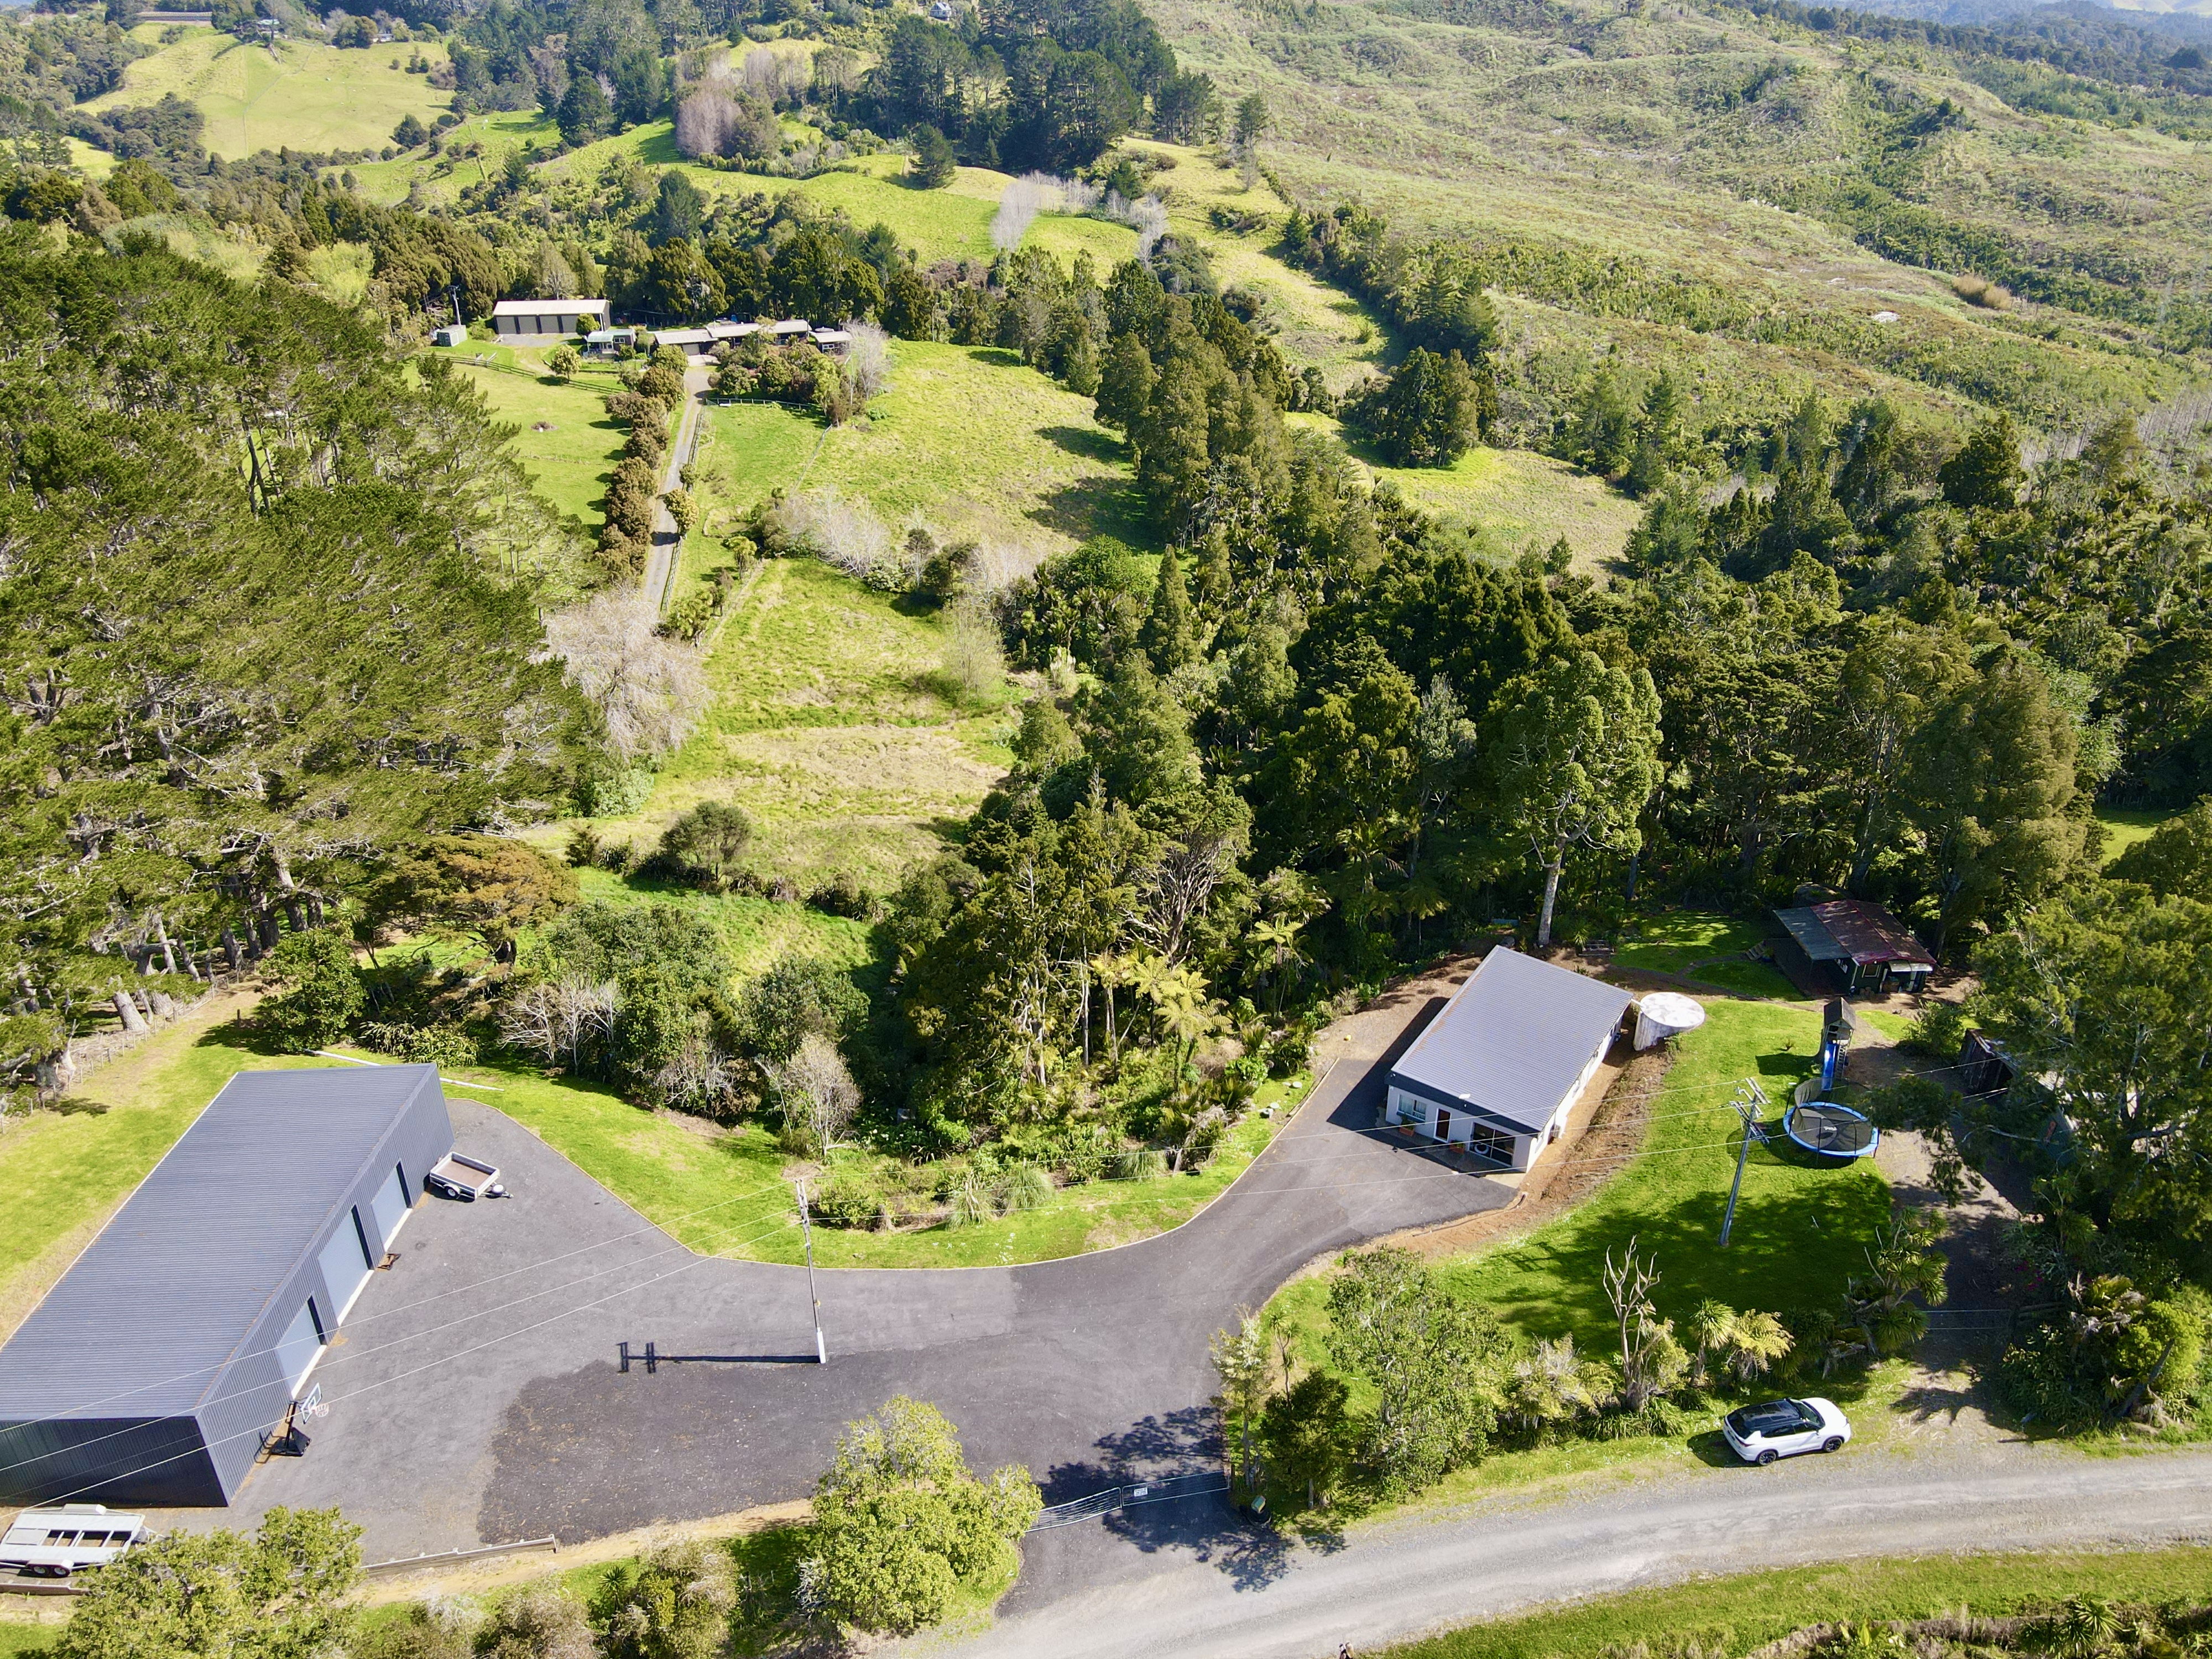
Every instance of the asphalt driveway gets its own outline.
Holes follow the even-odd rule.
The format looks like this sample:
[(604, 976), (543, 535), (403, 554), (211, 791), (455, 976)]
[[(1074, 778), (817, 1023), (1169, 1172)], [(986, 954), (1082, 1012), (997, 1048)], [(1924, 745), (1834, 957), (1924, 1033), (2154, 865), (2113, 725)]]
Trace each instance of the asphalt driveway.
[[(1025, 1463), (1057, 1503), (1140, 1475), (1214, 1468), (1206, 1339), (1243, 1305), (1256, 1306), (1308, 1261), (1367, 1238), (1504, 1206), (1512, 1193), (1499, 1181), (1455, 1173), (1371, 1136), (1388, 1062), (1443, 1002), (1442, 981), (1399, 989), (1324, 1034), (1334, 1066), (1270, 1149), (1224, 1196), (1176, 1232), (1104, 1253), (1014, 1269), (823, 1272), (819, 1280), (830, 1364), (817, 1366), (804, 1270), (696, 1256), (512, 1121), (472, 1099), (451, 1102), (459, 1146), (499, 1163), (514, 1196), (469, 1205), (428, 1200), (407, 1222), (396, 1267), (370, 1285), (316, 1373), (331, 1411), (313, 1425), (307, 1455), (265, 1462), (228, 1512), (176, 1516), (191, 1524), (247, 1524), (270, 1505), (337, 1505), (364, 1528), (368, 1559), (551, 1534), (569, 1541), (653, 1523), (695, 1519), (806, 1495), (842, 1426), (900, 1392), (935, 1401), (959, 1427), (974, 1461)], [(617, 1343), (710, 1358), (621, 1373)]]

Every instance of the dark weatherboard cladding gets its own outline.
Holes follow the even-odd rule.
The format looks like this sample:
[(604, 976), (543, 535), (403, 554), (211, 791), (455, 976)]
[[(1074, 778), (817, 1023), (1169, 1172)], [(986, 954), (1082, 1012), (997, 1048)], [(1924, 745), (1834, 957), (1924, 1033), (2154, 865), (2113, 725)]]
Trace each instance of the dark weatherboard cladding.
[(422, 1192), (422, 1175), (453, 1146), (453, 1131), (433, 1065), (251, 1072), (234, 1076), (0, 1352), (0, 1504), (96, 1501), (143, 1506), (224, 1505), (234, 1494)]

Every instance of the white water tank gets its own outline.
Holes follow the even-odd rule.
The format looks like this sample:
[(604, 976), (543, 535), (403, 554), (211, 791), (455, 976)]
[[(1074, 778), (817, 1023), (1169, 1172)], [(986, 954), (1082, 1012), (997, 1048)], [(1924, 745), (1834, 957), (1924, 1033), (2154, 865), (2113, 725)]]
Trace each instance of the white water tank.
[(1702, 1025), (1706, 1017), (1704, 1006), (1689, 995), (1661, 991), (1644, 997), (1639, 1005), (1634, 1039), (1634, 1048), (1639, 1051)]

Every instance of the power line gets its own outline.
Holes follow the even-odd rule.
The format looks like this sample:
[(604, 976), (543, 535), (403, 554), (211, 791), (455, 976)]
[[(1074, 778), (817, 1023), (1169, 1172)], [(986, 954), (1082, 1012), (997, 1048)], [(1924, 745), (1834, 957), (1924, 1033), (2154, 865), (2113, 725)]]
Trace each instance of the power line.
[[(678, 1239), (672, 1239), (669, 1245), (644, 1255), (514, 1299), (446, 1323), (409, 1333), (390, 1341), (363, 1348), (328, 1362), (334, 1364), (369, 1355), (460, 1324), (471, 1322), (628, 1268), (636, 1267), (678, 1250), (697, 1253), (702, 1260), (718, 1259), (719, 1251), (737, 1247), (772, 1232), (789, 1224), (780, 1213), (757, 1230), (741, 1237), (732, 1237), (754, 1223), (740, 1222), (710, 1236), (712, 1248), (704, 1253)], [(470, 1291), (540, 1267), (547, 1266), (609, 1244), (624, 1242), (661, 1229), (650, 1226), (626, 1232), (573, 1251), (545, 1258), (496, 1274), (354, 1321), (348, 1321), (342, 1328), (357, 1330), (361, 1326)], [(265, 1349), (227, 1356), (223, 1360), (167, 1378), (144, 1383), (104, 1397), (84, 1401), (48, 1416), (9, 1424), (12, 1429), (27, 1428), (64, 1419), (66, 1416), (89, 1411), (173, 1382), (187, 1381), (205, 1372), (216, 1371), (240, 1360), (279, 1352), (280, 1344)], [(780, 1182), (771, 1187), (760, 1189), (690, 1213), (694, 1216), (762, 1193), (782, 1190)], [(0, 1465), (0, 1473), (23, 1467), (58, 1454), (51, 1451), (14, 1463)], [(247, 1389), (199, 1403), (204, 1407), (256, 1391)], [(106, 1436), (79, 1443), (76, 1445), (97, 1444)]]
[[(779, 1181), (674, 1217), (665, 1223), (652, 1223), (568, 1251), (538, 1259), (441, 1291), (347, 1322), (347, 1328), (354, 1329), (448, 1297), (461, 1295), (509, 1278), (653, 1232), (666, 1232), (676, 1224), (771, 1192), (781, 1193), (783, 1184)], [(70, 1413), (82, 1412), (191, 1378), (245, 1359), (278, 1351), (276, 1345), (243, 1354), (229, 1354), (221, 1360), (68, 1407)], [(10, 1425), (15, 1427), (27, 1427), (60, 1419), (58, 1414)]]

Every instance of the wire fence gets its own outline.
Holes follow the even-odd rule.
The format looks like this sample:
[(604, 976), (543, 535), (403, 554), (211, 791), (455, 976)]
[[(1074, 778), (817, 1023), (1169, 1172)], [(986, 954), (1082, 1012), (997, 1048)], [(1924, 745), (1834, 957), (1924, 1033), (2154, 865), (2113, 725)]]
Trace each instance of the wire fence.
[(1169, 1477), (1115, 1487), (1077, 1500), (1044, 1509), (1028, 1530), (1033, 1533), (1073, 1525), (1127, 1508), (1179, 1500), (1226, 1492), (1230, 1482), (1218, 1472)]

